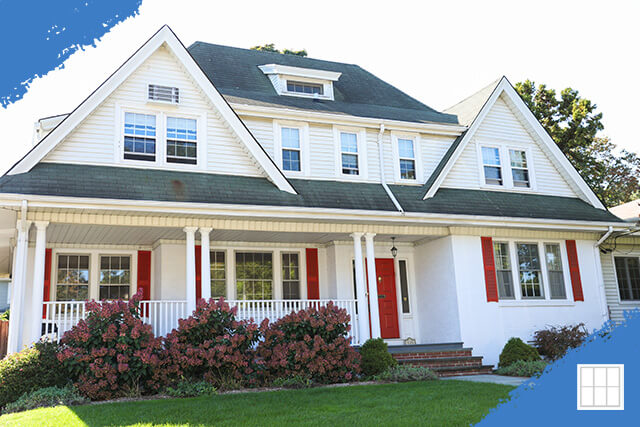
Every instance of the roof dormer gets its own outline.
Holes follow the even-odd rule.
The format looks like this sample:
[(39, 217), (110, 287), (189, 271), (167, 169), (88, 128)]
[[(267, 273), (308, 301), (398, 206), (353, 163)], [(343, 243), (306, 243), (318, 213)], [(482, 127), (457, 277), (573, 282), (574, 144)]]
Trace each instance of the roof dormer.
[(295, 67), (276, 64), (267, 64), (258, 66), (264, 74), (268, 76), (276, 91), (280, 95), (292, 96), (316, 99), (334, 100), (333, 82), (338, 80), (341, 75), (340, 72)]

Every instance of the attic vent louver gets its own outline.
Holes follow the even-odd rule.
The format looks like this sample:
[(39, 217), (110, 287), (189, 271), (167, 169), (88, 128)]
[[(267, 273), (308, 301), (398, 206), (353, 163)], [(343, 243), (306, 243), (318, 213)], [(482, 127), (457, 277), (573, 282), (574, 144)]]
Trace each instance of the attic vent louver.
[(149, 84), (148, 89), (148, 99), (153, 101), (157, 101), (173, 103), (179, 103), (179, 88)]

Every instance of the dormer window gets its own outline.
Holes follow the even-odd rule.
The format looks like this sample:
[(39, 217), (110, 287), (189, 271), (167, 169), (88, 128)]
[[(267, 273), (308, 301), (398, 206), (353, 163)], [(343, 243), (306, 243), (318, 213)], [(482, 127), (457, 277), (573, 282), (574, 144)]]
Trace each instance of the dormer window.
[(157, 85), (153, 84), (148, 84), (148, 101), (156, 101), (177, 104), (179, 103), (179, 88), (175, 87)]
[(277, 64), (267, 64), (259, 66), (260, 70), (268, 77), (278, 95), (302, 97), (323, 100), (334, 100), (333, 82), (338, 80), (341, 75), (340, 72), (289, 66)]
[(535, 189), (535, 183), (532, 170), (531, 158), (531, 154), (528, 148), (522, 147), (516, 147), (500, 144), (483, 145), (483, 144), (478, 146), (478, 156), (481, 171), (480, 180), (482, 186), (509, 189)]
[(308, 94), (312, 94), (323, 95), (324, 91), (323, 85), (319, 84), (315, 84), (288, 80), (287, 83), (287, 91), (292, 92)]

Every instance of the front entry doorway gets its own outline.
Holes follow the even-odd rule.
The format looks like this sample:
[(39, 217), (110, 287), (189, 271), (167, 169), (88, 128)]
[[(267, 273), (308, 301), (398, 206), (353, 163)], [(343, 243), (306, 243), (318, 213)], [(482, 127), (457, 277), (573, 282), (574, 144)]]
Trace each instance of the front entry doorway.
[(394, 258), (375, 258), (376, 267), (378, 300), (381, 335), (382, 338), (387, 339), (400, 338), (397, 304), (396, 284), (394, 262)]

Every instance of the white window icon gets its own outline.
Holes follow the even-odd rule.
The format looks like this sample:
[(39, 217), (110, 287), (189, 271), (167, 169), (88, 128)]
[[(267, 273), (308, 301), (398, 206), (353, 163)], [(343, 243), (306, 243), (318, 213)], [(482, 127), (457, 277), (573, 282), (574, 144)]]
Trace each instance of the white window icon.
[(624, 364), (579, 364), (577, 367), (577, 381), (578, 385), (577, 396), (577, 410), (624, 410)]

